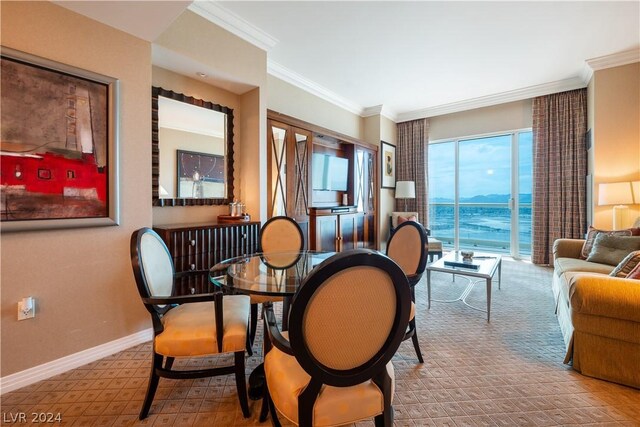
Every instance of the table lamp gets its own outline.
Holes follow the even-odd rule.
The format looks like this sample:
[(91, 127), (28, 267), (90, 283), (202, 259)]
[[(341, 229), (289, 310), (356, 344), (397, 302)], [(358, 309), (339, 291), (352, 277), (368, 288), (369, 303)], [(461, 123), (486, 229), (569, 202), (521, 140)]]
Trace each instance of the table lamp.
[(414, 181), (397, 181), (396, 185), (395, 194), (395, 199), (405, 199), (404, 206), (404, 211), (406, 211), (406, 199), (415, 199), (415, 185)]
[(598, 203), (600, 206), (609, 205), (613, 205), (613, 230), (618, 230), (624, 228), (627, 220), (628, 204), (634, 204), (634, 199), (631, 182), (617, 182), (615, 183), (599, 183), (599, 192)]

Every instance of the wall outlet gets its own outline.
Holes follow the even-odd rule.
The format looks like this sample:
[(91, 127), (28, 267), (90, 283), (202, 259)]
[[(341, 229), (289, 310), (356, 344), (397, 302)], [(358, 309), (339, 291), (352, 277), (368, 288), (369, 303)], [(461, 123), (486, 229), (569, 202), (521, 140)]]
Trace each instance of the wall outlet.
[(26, 297), (18, 302), (18, 320), (24, 320), (36, 317), (35, 316), (35, 299), (32, 297)]

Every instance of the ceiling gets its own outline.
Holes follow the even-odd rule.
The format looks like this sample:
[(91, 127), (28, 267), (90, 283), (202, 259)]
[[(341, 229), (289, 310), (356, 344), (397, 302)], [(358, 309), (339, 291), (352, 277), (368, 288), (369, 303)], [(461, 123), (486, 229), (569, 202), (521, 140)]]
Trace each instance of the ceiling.
[[(435, 115), (586, 86), (590, 75), (586, 60), (612, 55), (615, 56), (588, 62), (591, 68), (635, 62), (640, 56), (640, 1), (560, 2), (444, 2), (358, 1), (354, 2), (274, 1), (196, 1), (188, 8), (268, 51), (268, 72), (358, 114), (381, 113), (395, 119), (406, 119)], [(58, 2), (64, 6), (150, 41), (154, 40), (190, 3), (183, 1), (167, 2)], [(109, 15), (104, 8), (120, 8)]]

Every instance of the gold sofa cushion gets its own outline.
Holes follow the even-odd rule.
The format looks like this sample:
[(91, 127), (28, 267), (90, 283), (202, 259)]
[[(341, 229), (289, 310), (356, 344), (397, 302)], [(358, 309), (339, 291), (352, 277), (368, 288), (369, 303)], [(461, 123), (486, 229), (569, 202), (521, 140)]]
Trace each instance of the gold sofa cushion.
[(588, 272), (606, 274), (608, 275), (615, 267), (610, 265), (591, 262), (585, 260), (572, 258), (557, 258), (554, 263), (555, 272), (559, 275), (569, 272)]
[[(199, 303), (184, 304), (170, 310), (162, 319), (164, 331), (155, 337), (155, 351), (160, 354), (173, 357), (192, 356), (204, 356), (218, 353), (215, 320), (215, 308), (213, 302), (201, 302)], [(246, 345), (246, 336), (249, 313), (249, 297), (244, 295), (231, 295), (223, 297), (223, 323), (224, 327), (223, 340), (223, 352), (243, 351)]]
[[(382, 392), (371, 380), (364, 383), (349, 387), (335, 387), (323, 385), (314, 406), (313, 425), (319, 427), (337, 426), (371, 418), (382, 413), (384, 405)], [(294, 356), (290, 356), (274, 347), (266, 356), (264, 365), (266, 378), (272, 400), (279, 412), (291, 422), (298, 424), (298, 397), (310, 381), (310, 377), (298, 363)], [(387, 371), (393, 382), (394, 376), (393, 366), (390, 361), (387, 365)], [(284, 331), (283, 336), (288, 339), (288, 334)], [(392, 397), (394, 391), (392, 385)]]

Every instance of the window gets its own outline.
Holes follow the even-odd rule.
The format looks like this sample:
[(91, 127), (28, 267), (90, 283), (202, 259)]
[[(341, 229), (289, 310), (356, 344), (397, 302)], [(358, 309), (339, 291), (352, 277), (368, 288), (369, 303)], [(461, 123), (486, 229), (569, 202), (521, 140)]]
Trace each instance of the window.
[(508, 253), (515, 257), (531, 254), (531, 197), (532, 175), (532, 133), (529, 129), (512, 132), (433, 142), (429, 144), (429, 226), (433, 236), (451, 248)]

